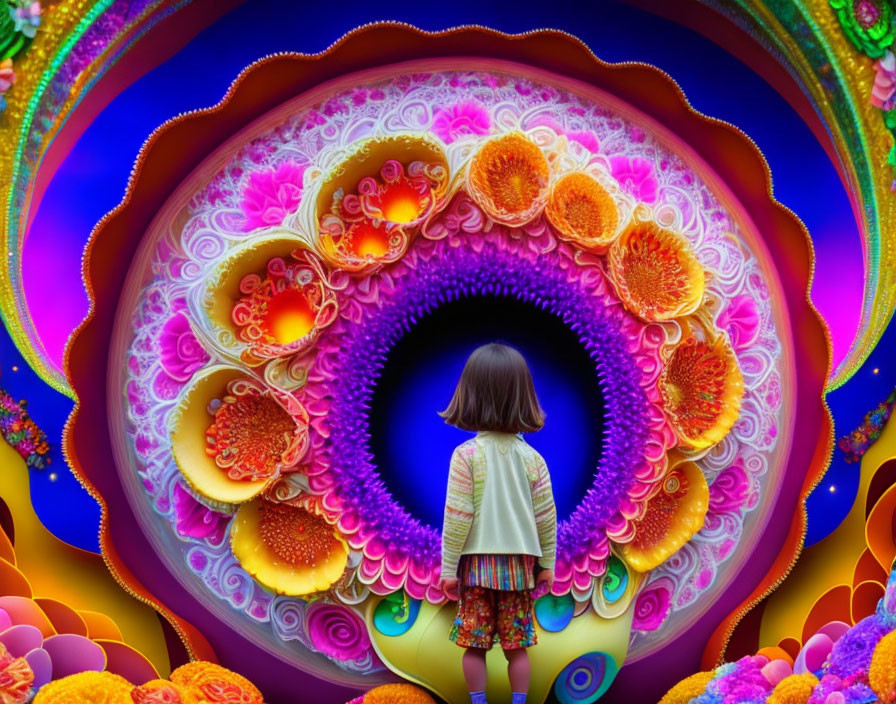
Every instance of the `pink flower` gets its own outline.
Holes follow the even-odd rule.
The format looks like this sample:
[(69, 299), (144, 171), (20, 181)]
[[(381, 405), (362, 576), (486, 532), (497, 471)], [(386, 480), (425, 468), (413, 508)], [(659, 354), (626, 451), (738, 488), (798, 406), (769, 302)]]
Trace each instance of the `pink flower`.
[(301, 201), (303, 177), (306, 166), (288, 160), (275, 169), (250, 173), (248, 182), (243, 191), (243, 199), (241, 204), (245, 217), (242, 231), (247, 232), (256, 228), (281, 224), (287, 215), (295, 211)]
[(228, 517), (210, 510), (200, 503), (182, 487), (180, 483), (174, 485), (173, 500), (176, 530), (180, 535), (202, 539), (209, 538), (212, 544), (219, 545), (223, 541)]
[(308, 607), (305, 614), (307, 631), (314, 648), (328, 656), (343, 662), (363, 659), (371, 650), (371, 644), (365, 623), (354, 611), (338, 605), (316, 602)]
[(720, 329), (727, 331), (734, 351), (739, 353), (747, 349), (757, 341), (760, 331), (760, 320), (754, 299), (745, 293), (732, 299), (723, 311), (718, 315), (717, 324)]
[(599, 142), (595, 135), (593, 133), (582, 130), (580, 131), (567, 131), (566, 136), (571, 140), (576, 141), (592, 153), (597, 153), (600, 147)]
[(714, 513), (733, 513), (745, 503), (750, 488), (749, 479), (745, 471), (738, 463), (725, 469), (718, 475), (710, 488), (709, 495), (709, 510)]
[(871, 104), (887, 112), (896, 105), (896, 56), (889, 51), (875, 63), (876, 73), (871, 98)]
[(658, 183), (654, 171), (653, 165), (647, 160), (641, 157), (628, 157), (619, 155), (610, 158), (610, 165), (612, 174), (624, 190), (640, 201), (646, 203), (654, 203), (657, 198)]
[(580, 144), (592, 153), (598, 153), (600, 146), (597, 137), (591, 132), (584, 130), (566, 130), (560, 123), (550, 116), (539, 116), (532, 122), (532, 126), (545, 126), (551, 129), (559, 135), (564, 135), (570, 140), (575, 141)]
[(467, 100), (436, 111), (432, 128), (435, 133), (448, 145), (463, 135), (485, 135), (489, 133), (491, 128), (491, 122), (488, 110), (479, 102), (472, 100)]
[(668, 615), (671, 603), (672, 581), (667, 578), (659, 578), (637, 597), (635, 604), (632, 626), (633, 630), (642, 632), (653, 631), (659, 628)]
[(182, 312), (178, 312), (164, 324), (159, 337), (161, 366), (168, 375), (177, 381), (186, 381), (209, 360), (209, 355), (199, 343), (193, 333), (187, 318)]
[(5, 93), (15, 82), (16, 78), (14, 73), (12, 60), (8, 58), (0, 62), (0, 93)]

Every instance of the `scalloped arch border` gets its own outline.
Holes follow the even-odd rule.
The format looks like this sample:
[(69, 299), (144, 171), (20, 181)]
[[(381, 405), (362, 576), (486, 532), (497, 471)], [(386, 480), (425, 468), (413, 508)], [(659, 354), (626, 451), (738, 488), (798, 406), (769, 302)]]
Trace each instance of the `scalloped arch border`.
[[(799, 486), (782, 486), (778, 500), (793, 506), (793, 519), (785, 530), (770, 524), (762, 535), (779, 545), (760, 583), (712, 631), (702, 655), (704, 669), (723, 659), (734, 630), (743, 617), (786, 577), (803, 547), (807, 519), (804, 501), (823, 476), (833, 449), (832, 419), (822, 392), (832, 364), (830, 335), (808, 295), (814, 269), (814, 256), (807, 229), (795, 214), (773, 198), (770, 168), (756, 145), (734, 125), (703, 115), (691, 107), (677, 83), (659, 68), (643, 63), (609, 64), (598, 59), (584, 43), (567, 33), (546, 29), (513, 36), (479, 26), (460, 27), (432, 34), (398, 22), (360, 26), (319, 54), (278, 54), (260, 59), (242, 71), (216, 106), (180, 115), (157, 128), (140, 149), (122, 201), (96, 225), (85, 248), (82, 271), (89, 298), (89, 313), (71, 336), (64, 355), (64, 371), (78, 398), (63, 433), (63, 451), (78, 480), (101, 505), (100, 545), (107, 564), (122, 587), (160, 612), (175, 628), (192, 658), (217, 659), (209, 640), (185, 618), (168, 608), (155, 594), (168, 591), (144, 566), (131, 570), (111, 537), (135, 532), (116, 473), (107, 471), (113, 456), (109, 435), (95, 430), (108, 428), (106, 375), (115, 308), (97, 306), (97, 300), (118, 300), (130, 263), (151, 220), (174, 189), (222, 141), (281, 103), (319, 84), (358, 70), (424, 58), (471, 57), (519, 62), (581, 81), (614, 95), (669, 128), (714, 170), (750, 215), (760, 232), (777, 232), (776, 238), (763, 240), (778, 270), (794, 332), (803, 341), (808, 354), (801, 359), (796, 391), (795, 443), (787, 461), (807, 468)], [(138, 529), (129, 550), (140, 542), (152, 550)]]

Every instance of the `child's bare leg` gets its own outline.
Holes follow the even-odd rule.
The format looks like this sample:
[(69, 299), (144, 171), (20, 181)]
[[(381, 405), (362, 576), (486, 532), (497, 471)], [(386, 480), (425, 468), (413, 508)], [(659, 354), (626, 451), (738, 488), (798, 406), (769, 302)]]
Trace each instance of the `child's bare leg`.
[(530, 680), (530, 662), (526, 648), (517, 648), (519, 649), (504, 650), (504, 654), (508, 661), (508, 675), (511, 689), (513, 693), (524, 694), (528, 692)]
[(462, 659), (463, 671), (469, 692), (483, 692), (486, 687), (487, 679), (486, 650), (482, 648), (467, 647), (464, 653)]

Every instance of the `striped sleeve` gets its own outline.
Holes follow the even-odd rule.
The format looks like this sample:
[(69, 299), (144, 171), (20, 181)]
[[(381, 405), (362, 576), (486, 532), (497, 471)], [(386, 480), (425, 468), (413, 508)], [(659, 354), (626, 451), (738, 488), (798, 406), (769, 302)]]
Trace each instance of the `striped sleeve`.
[(538, 536), (542, 555), (538, 561), (542, 568), (553, 569), (555, 565), (557, 522), (556, 511), (549, 472), (544, 460), (539, 457), (538, 465), (530, 486)]
[(445, 578), (455, 577), (460, 556), (466, 542), (474, 517), (473, 490), (473, 477), (469, 461), (458, 446), (452, 456), (450, 466), (442, 536), (442, 556), (441, 575)]

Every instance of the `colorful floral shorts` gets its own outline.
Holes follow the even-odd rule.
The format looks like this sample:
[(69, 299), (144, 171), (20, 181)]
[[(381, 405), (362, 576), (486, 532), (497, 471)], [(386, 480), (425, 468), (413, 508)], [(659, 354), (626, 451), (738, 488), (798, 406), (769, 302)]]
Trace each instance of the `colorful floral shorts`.
[(530, 591), (512, 591), (496, 590), (483, 587), (461, 585), (457, 616), (451, 628), (449, 638), (459, 646), (490, 649), (497, 637), (502, 648), (506, 650), (525, 648), (537, 644), (532, 610), (533, 604)]

